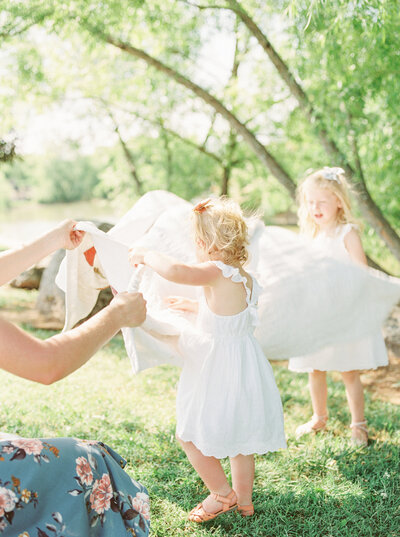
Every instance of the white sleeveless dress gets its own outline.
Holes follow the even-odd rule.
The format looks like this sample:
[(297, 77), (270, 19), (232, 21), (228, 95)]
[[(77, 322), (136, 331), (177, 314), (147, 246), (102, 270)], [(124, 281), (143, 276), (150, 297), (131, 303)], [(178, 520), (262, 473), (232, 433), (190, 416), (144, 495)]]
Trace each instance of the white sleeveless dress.
[[(291, 358), (289, 361), (289, 369), (296, 372), (310, 372), (314, 370), (327, 371), (345, 371), (369, 369), (374, 369), (388, 364), (388, 357), (382, 333), (380, 331), (370, 336), (354, 342), (340, 344), (333, 346), (326, 347), (321, 350), (314, 353), (303, 356)], [(341, 261), (350, 261), (350, 257), (344, 243), (345, 237), (351, 230), (355, 226), (351, 224), (346, 224), (337, 228), (336, 233), (331, 236), (321, 233), (314, 239), (313, 243), (325, 253)]]
[(203, 293), (199, 302), (199, 310), (195, 329), (184, 331), (180, 338), (180, 350), (184, 359), (183, 370), (179, 382), (177, 398), (177, 436), (185, 441), (191, 441), (204, 455), (218, 458), (233, 457), (239, 454), (247, 455), (255, 453), (261, 454), (286, 447), (281, 399), (275, 381), (272, 369), (253, 333), (258, 322), (257, 303), (261, 288), (253, 277), (253, 292), (247, 287), (246, 280), (236, 268), (215, 260), (215, 264), (222, 272), (223, 276), (245, 286), (247, 308), (238, 314), (227, 316), (217, 315), (210, 310)]

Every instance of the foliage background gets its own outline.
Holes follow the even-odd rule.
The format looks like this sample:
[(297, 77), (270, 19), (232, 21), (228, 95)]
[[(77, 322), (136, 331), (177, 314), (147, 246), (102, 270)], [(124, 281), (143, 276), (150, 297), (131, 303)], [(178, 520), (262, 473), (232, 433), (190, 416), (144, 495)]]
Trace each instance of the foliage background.
[[(104, 40), (109, 34), (142, 49), (196, 83), (220, 100), (268, 149), (296, 183), (311, 169), (338, 163), (322, 147), (315, 123), (310, 121), (247, 28), (239, 21), (227, 0), (188, 0), (63, 0), (0, 0), (0, 141), (15, 142), (17, 158), (1, 158), (0, 173), (0, 208), (2, 220), (32, 201), (42, 208), (74, 203), (106, 201), (127, 210), (142, 192), (161, 187), (189, 199), (221, 192), (224, 176), (228, 181), (229, 193), (250, 210), (257, 209), (270, 224), (297, 210), (293, 199), (240, 135), (205, 102), (167, 76)], [(284, 403), (289, 449), (257, 459), (255, 498), (257, 517), (246, 521), (232, 514), (199, 528), (186, 522), (186, 512), (203, 497), (205, 491), (174, 439), (174, 402), (178, 370), (164, 367), (130, 377), (121, 339), (115, 339), (82, 369), (52, 387), (40, 387), (0, 372), (0, 428), (28, 436), (72, 436), (103, 439), (128, 459), (128, 473), (148, 485), (152, 500), (152, 531), (154, 536), (281, 537), (397, 537), (399, 533), (399, 407), (379, 400), (367, 392), (367, 415), (373, 443), (365, 450), (353, 450), (349, 444), (349, 417), (342, 384), (334, 377), (329, 379), (330, 432), (297, 442), (292, 431), (311, 414), (305, 376), (291, 374), (278, 363), (273, 366)], [(400, 13), (397, 0), (244, 0), (240, 3), (259, 25), (303, 87), (329, 135), (364, 180), (372, 196), (394, 229), (400, 232), (400, 139), (398, 96), (400, 92)], [(368, 224), (364, 226), (363, 241), (368, 254), (393, 273), (400, 274), (400, 265)], [(36, 296), (8, 290), (0, 296), (0, 307), (26, 307)], [(41, 338), (51, 335), (25, 327)]]
[[(311, 169), (336, 163), (320, 144), (319, 131), (290, 92), (262, 49), (232, 8), (234, 1), (134, 0), (91, 2), (84, 0), (3, 2), (0, 39), (3, 68), (0, 73), (3, 90), (0, 97), (3, 112), (0, 130), (4, 139), (14, 138), (21, 158), (0, 166), (0, 207), (5, 208), (29, 198), (45, 204), (99, 198), (133, 203), (139, 194), (154, 188), (166, 188), (187, 199), (221, 191), (224, 173), (228, 173), (228, 191), (249, 209), (259, 209), (270, 222), (276, 214), (297, 211), (293, 199), (243, 140), (209, 105), (169, 77), (107, 41), (109, 35), (144, 51), (214, 95), (255, 135), (296, 183)], [(364, 179), (370, 193), (395, 232), (400, 230), (400, 133), (397, 100), (399, 92), (399, 13), (397, 0), (328, 0), (289, 0), (269, 1), (245, 0), (240, 4), (267, 36), (296, 79), (300, 81), (321, 123), (347, 160)], [(364, 239), (367, 252), (392, 272), (399, 273), (400, 267), (370, 226), (365, 226)], [(26, 129), (33, 118), (55, 116), (62, 110), (56, 129), (45, 122), (39, 137), (43, 146), (27, 152)]]

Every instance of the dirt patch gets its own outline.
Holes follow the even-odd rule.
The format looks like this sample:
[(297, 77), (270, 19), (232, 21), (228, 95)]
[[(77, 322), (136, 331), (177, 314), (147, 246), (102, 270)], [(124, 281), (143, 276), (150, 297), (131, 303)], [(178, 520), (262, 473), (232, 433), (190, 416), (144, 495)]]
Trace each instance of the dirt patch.
[(374, 394), (374, 397), (387, 401), (394, 404), (400, 405), (400, 356), (395, 356), (393, 352), (389, 351), (389, 365), (386, 367), (382, 367), (375, 370), (370, 370), (363, 373), (361, 377), (364, 386)]

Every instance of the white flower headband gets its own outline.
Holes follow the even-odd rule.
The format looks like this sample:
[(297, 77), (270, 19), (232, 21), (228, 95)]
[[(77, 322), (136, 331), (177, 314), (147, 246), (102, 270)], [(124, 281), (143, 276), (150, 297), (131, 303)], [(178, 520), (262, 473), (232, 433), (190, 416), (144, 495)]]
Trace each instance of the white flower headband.
[(323, 178), (329, 180), (335, 181), (339, 184), (341, 184), (339, 177), (340, 174), (344, 174), (345, 173), (343, 169), (338, 167), (334, 167), (332, 168), (328, 167), (324, 167), (322, 173)]

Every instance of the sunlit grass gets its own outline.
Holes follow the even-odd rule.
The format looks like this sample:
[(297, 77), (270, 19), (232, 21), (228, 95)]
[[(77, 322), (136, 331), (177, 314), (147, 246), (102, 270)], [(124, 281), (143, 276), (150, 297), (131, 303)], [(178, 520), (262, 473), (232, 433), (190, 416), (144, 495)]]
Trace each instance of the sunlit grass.
[[(271, 455), (257, 457), (254, 501), (256, 508), (256, 517), (246, 520), (232, 513), (200, 527), (186, 521), (187, 511), (205, 495), (204, 487), (174, 439), (176, 387), (179, 375), (179, 369), (165, 366), (146, 371), (136, 376), (132, 376), (121, 338), (116, 338), (83, 367), (69, 377), (52, 386), (39, 386), (1, 371), (0, 414), (0, 429), (26, 436), (72, 436), (100, 439), (109, 444), (128, 460), (127, 472), (148, 487), (152, 502), (152, 535), (159, 537), (199, 536), (230, 537), (337, 537), (398, 537), (400, 508), (400, 434), (398, 428), (400, 421), (400, 407), (376, 400), (366, 393), (366, 409), (372, 440), (368, 448), (356, 450), (350, 446), (349, 413), (342, 383), (329, 379), (330, 420), (328, 432), (296, 442), (292, 431), (311, 414), (306, 375), (296, 375), (288, 371), (283, 364), (274, 364), (274, 370), (284, 403), (288, 449)], [(31, 331), (40, 337), (47, 337), (50, 333), (43, 331)]]

